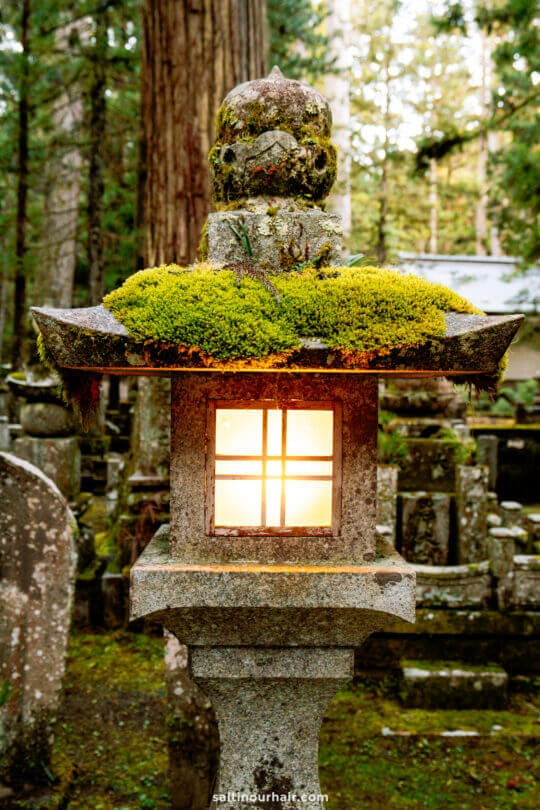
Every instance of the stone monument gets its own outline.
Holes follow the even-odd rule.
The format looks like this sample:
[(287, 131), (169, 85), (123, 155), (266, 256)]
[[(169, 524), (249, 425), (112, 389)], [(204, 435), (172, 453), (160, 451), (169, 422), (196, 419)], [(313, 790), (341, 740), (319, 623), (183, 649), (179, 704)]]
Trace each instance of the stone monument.
[(0, 758), (3, 778), (18, 780), (45, 779), (53, 725), (58, 705), (71, 617), (76, 565), (75, 538), (77, 527), (66, 501), (52, 481), (33, 465), (12, 455), (0, 453), (0, 495), (2, 506), (0, 513), (0, 687), (2, 694), (0, 705)]
[[(172, 375), (171, 524), (160, 529), (132, 569), (131, 616), (157, 620), (188, 647), (191, 676), (212, 701), (218, 721), (221, 747), (218, 781), (209, 800), (212, 808), (266, 807), (311, 810), (323, 808), (317, 766), (319, 723), (333, 694), (352, 676), (354, 648), (394, 618), (414, 620), (414, 573), (390, 544), (376, 540), (376, 463), (378, 375), (436, 376), (493, 373), (521, 318), (448, 313), (445, 332), (418, 345), (367, 353), (352, 360), (309, 333), (296, 350), (270, 362), (244, 360), (235, 364), (213, 361), (196, 347), (134, 337), (104, 306), (80, 310), (33, 309), (49, 353), (59, 368), (92, 372)], [(206, 233), (208, 259), (236, 272), (239, 288), (245, 275), (259, 282), (282, 305), (276, 285), (281, 273), (301, 273), (301, 267), (322, 268), (321, 278), (337, 278), (340, 258), (340, 223), (320, 207), (335, 178), (335, 151), (330, 141), (331, 117), (326, 99), (305, 84), (285, 79), (276, 68), (267, 78), (241, 85), (227, 96), (217, 115), (217, 142), (210, 155), (217, 211), (209, 216)], [(173, 275), (196, 270), (171, 267), (162, 271)]]

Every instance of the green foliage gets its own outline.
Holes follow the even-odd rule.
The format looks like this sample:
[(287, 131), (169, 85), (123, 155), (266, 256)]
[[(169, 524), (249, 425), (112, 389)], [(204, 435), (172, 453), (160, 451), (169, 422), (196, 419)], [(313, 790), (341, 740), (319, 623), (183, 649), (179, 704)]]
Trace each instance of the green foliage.
[(467, 465), (472, 463), (474, 459), (476, 451), (476, 444), (475, 440), (471, 438), (467, 439), (463, 439), (451, 428), (441, 428), (432, 438), (443, 440), (454, 448), (454, 463), (458, 465)]
[(371, 267), (353, 268), (304, 268), (300, 271), (272, 275), (271, 279), (281, 298), (281, 305), (260, 282), (246, 275), (241, 280), (231, 271), (200, 265), (185, 269), (171, 265), (142, 271), (129, 278), (121, 288), (106, 296), (103, 303), (126, 327), (132, 336), (141, 340), (159, 340), (193, 350), (222, 361), (281, 356), (299, 347), (302, 338), (319, 338), (351, 360), (367, 354), (387, 351), (392, 347), (421, 344), (428, 336), (445, 334), (445, 311), (476, 312), (472, 305), (446, 288), (415, 276)]
[(409, 458), (408, 446), (405, 437), (400, 434), (396, 429), (379, 429), (378, 433), (377, 448), (377, 459), (379, 464), (402, 466)]
[[(509, 254), (523, 257), (527, 264), (540, 259), (540, 148), (537, 143), (540, 127), (538, 72), (540, 68), (540, 39), (537, 4), (528, 0), (502, 0), (498, 3), (476, 1), (475, 8), (475, 24), (497, 39), (492, 56), (496, 73), (496, 85), (488, 118), (472, 130), (446, 128), (431, 138), (425, 139), (417, 159), (425, 164), (430, 156), (441, 156), (492, 129), (506, 133), (503, 144), (494, 154), (491, 164), (490, 203), (491, 215), (499, 229), (503, 245)], [(455, 29), (465, 32), (468, 27), (463, 3), (453, 2), (447, 4), (445, 13), (435, 21), (440, 30), (447, 31)]]
[(270, 64), (278, 66), (287, 77), (300, 79), (321, 77), (333, 67), (328, 56), (328, 41), (322, 30), (325, 14), (322, 3), (313, 3), (309, 0), (267, 0), (267, 14), (270, 42)]
[(505, 386), (499, 390), (495, 402), (488, 403), (490, 413), (497, 416), (506, 417), (514, 417), (516, 412), (516, 407), (519, 406), (531, 407), (534, 403), (536, 393), (538, 386), (538, 382), (534, 379), (520, 381), (515, 387)]
[(10, 697), (12, 690), (12, 686), (9, 680), (5, 680), (0, 686), (0, 708), (7, 703)]

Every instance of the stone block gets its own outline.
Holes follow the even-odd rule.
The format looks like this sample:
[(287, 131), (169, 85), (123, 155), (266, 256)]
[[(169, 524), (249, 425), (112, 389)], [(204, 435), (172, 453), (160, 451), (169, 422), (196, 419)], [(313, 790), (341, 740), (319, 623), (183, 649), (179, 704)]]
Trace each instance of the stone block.
[(515, 544), (517, 553), (525, 554), (528, 550), (528, 533), (526, 529), (517, 525), (509, 526), (509, 530), (510, 530), (514, 539)]
[(31, 436), (44, 437), (54, 437), (69, 436), (75, 432), (75, 420), (71, 410), (60, 404), (49, 402), (27, 402), (21, 406), (20, 415), (21, 424), (25, 433)]
[(272, 208), (264, 200), (262, 207), (258, 211), (241, 210), (213, 213), (208, 216), (208, 260), (215, 263), (236, 264), (247, 261), (249, 257), (235, 232), (240, 233), (241, 228), (245, 229), (250, 242), (254, 261), (265, 270), (276, 271), (293, 268), (305, 262), (321, 260), (324, 266), (339, 264), (341, 259), (342, 227), (338, 217), (324, 212), (318, 209), (300, 210), (292, 203)]
[(463, 564), (473, 562), (478, 562), (488, 558), (487, 529), (487, 498), (488, 468), (483, 466), (458, 466), (456, 472), (456, 504), (458, 539), (458, 562)]
[(514, 558), (514, 592), (513, 607), (537, 610), (540, 608), (540, 557), (537, 555), (516, 555)]
[(450, 608), (486, 608), (491, 596), (491, 586), (490, 565), (489, 560), (474, 564), (453, 566), (441, 566), (413, 565), (416, 575), (416, 604), (421, 607)]
[(403, 463), (399, 473), (399, 491), (406, 491), (425, 490), (431, 492), (453, 492), (455, 488), (455, 460), (456, 446), (455, 442), (443, 439), (407, 439), (409, 458)]
[[(377, 381), (374, 375), (341, 375), (337, 381), (331, 374), (310, 375), (306, 374), (292, 375), (209, 373), (194, 376), (186, 385), (185, 374), (172, 374), (171, 465), (171, 544), (177, 559), (190, 563), (220, 563), (242, 561), (271, 564), (288, 563), (304, 564), (358, 562), (371, 559), (375, 552), (376, 476)], [(341, 495), (337, 503), (339, 530), (310, 531), (309, 526), (297, 534), (262, 530), (231, 532), (225, 538), (213, 530), (209, 520), (213, 515), (213, 484), (208, 452), (213, 427), (209, 422), (212, 401), (235, 403), (246, 401), (303, 402), (337, 402), (342, 423), (340, 457), (335, 466), (341, 473)]]
[(401, 494), (401, 553), (410, 562), (419, 564), (436, 565), (445, 565), (448, 561), (450, 529), (450, 496), (442, 493), (430, 493), (421, 491)]
[(494, 435), (483, 434), (476, 437), (478, 464), (488, 467), (488, 485), (491, 491), (495, 489), (497, 483), (498, 467), (498, 437)]
[(502, 609), (510, 607), (514, 600), (514, 564), (515, 542), (514, 535), (511, 529), (502, 527), (490, 529), (488, 535), (488, 543), (491, 572), (495, 580), (495, 589), (498, 606)]
[(527, 515), (528, 548), (528, 550), (533, 553), (535, 548), (536, 544), (540, 543), (540, 514), (537, 513)]
[(487, 667), (466, 665), (456, 662), (444, 662), (402, 661), (402, 676), (400, 695), (403, 705), (408, 708), (439, 709), (493, 709), (500, 710), (506, 708), (508, 699), (508, 674), (499, 666), (491, 665)]
[(378, 465), (377, 470), (377, 526), (382, 526), (390, 528), (390, 534), (385, 535), (395, 547), (396, 542), (397, 498), (398, 467), (389, 465)]
[(14, 441), (14, 454), (28, 461), (43, 471), (44, 474), (54, 482), (62, 494), (69, 500), (74, 498), (80, 493), (81, 463), (81, 456), (77, 437), (42, 438), (28, 436), (21, 436)]
[(13, 781), (28, 779), (37, 774), (43, 775), (43, 768), (48, 760), (52, 728), (58, 707), (61, 683), (64, 671), (74, 585), (76, 559), (74, 538), (76, 531), (75, 520), (59, 490), (40, 470), (21, 459), (0, 452), (0, 568), (2, 575), (0, 583), (0, 683), (7, 686), (6, 700), (0, 707), (0, 759)]
[(170, 547), (167, 527), (161, 527), (131, 570), (131, 620), (143, 617), (164, 624), (183, 644), (211, 646), (257, 645), (263, 647), (290, 646), (358, 646), (370, 633), (383, 628), (393, 615), (409, 621), (414, 619), (414, 573), (388, 543), (378, 547), (379, 556), (360, 565), (279, 565), (235, 563), (191, 564), (178, 559)]
[(520, 526), (523, 515), (523, 508), (522, 504), (516, 501), (502, 501), (500, 504), (500, 511), (504, 528), (505, 527)]
[(8, 417), (4, 415), (0, 415), (0, 451), (7, 452), (10, 448), (10, 433), (9, 428)]

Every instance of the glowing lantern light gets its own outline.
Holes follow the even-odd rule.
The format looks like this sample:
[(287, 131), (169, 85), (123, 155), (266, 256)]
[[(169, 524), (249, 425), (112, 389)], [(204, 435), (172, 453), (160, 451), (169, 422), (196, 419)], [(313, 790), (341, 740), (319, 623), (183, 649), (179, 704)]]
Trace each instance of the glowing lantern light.
[(214, 525), (216, 529), (249, 528), (276, 533), (289, 533), (292, 528), (316, 528), (331, 533), (333, 525), (333, 506), (336, 466), (335, 453), (335, 404), (315, 403), (310, 407), (305, 404), (294, 407), (281, 408), (256, 404), (254, 408), (236, 407), (215, 407)]

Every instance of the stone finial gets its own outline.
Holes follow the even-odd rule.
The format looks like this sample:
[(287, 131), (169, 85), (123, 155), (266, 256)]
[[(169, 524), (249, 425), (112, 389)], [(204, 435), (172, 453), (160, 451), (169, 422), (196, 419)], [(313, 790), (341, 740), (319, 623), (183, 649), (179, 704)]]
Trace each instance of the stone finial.
[(218, 112), (216, 124), (216, 142), (209, 157), (216, 203), (228, 203), (241, 198), (262, 196), (295, 197), (316, 203), (326, 197), (335, 179), (337, 164), (337, 151), (330, 139), (332, 120), (330, 107), (324, 96), (306, 83), (285, 78), (276, 66), (267, 77), (244, 83), (233, 89), (225, 98)]

